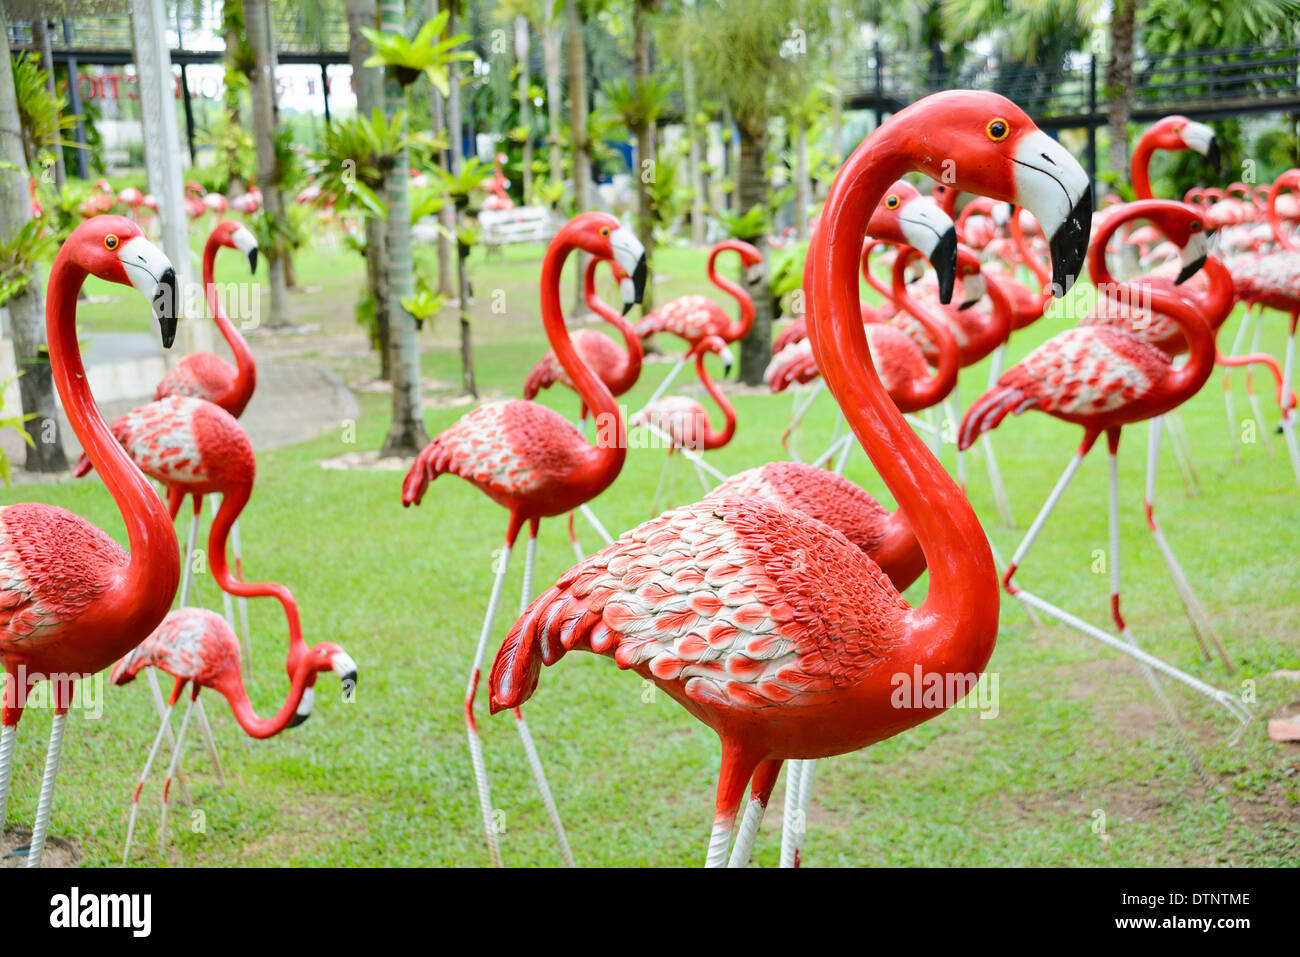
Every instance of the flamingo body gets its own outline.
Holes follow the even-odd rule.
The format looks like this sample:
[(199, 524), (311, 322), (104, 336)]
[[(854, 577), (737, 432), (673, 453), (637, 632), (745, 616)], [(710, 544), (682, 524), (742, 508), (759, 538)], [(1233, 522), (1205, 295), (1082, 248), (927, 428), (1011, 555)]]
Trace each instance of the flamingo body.
[(690, 294), (670, 301), (652, 312), (636, 326), (637, 332), (643, 337), (653, 332), (668, 332), (693, 344), (708, 335), (717, 335), (724, 338), (730, 319), (727, 314), (716, 302), (701, 294)]
[(925, 569), (925, 559), (913, 531), (901, 513), (892, 514), (871, 495), (841, 475), (804, 463), (778, 461), (738, 473), (717, 486), (705, 499), (755, 498), (804, 514), (837, 530), (876, 562), (900, 592), (910, 586)]
[[(936, 713), (925, 708), (893, 708), (889, 682), (914, 650), (897, 647), (911, 610), (879, 567), (843, 535), (823, 523), (757, 499), (702, 502), (672, 510), (638, 527), (572, 569), (531, 605), (504, 641), (491, 672), (491, 707), (494, 712), (524, 703), (535, 690), (540, 669), (574, 650), (594, 651), (656, 683), (696, 717), (725, 736), (742, 729), (750, 746), (770, 758), (825, 757), (858, 749), (903, 731)], [(950, 662), (952, 670), (978, 672), (992, 653), (992, 635), (965, 647)]]
[[(618, 388), (620, 375), (627, 361), (627, 355), (608, 337), (593, 329), (580, 329), (572, 334), (573, 344), (580, 358), (610, 389), (614, 396), (622, 395), (635, 381), (622, 388)], [(556, 357), (553, 351), (548, 351), (532, 370), (525, 383), (524, 398), (531, 400), (542, 390), (558, 383), (576, 391), (573, 381)]]
[(422, 451), (408, 473), (402, 490), (405, 505), (419, 504), (430, 481), (444, 473), (455, 474), (479, 488), (495, 502), (509, 509), (520, 509), (525, 517), (549, 517), (565, 513), (599, 493), (582, 491), (599, 482), (601, 491), (617, 476), (595, 474), (593, 448), (561, 413), (526, 400), (504, 400), (480, 406), (443, 431)]

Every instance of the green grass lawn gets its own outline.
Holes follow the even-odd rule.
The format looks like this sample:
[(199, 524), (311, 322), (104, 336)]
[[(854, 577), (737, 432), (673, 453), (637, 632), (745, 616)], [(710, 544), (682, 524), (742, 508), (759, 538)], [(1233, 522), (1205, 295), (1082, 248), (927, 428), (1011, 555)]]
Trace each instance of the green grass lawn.
[[(176, 865), (461, 865), (486, 863), (461, 717), (464, 685), (504, 525), (504, 512), (462, 480), (442, 478), (417, 510), (401, 508), (400, 473), (322, 471), (319, 460), (381, 444), (387, 422), (387, 396), (362, 392), (354, 445), (348, 430), (259, 455), (257, 490), (241, 522), (249, 578), (288, 583), (300, 602), (307, 639), (342, 643), (361, 666), (355, 703), (343, 703), (333, 676), (322, 676), (315, 717), (269, 742), (245, 738), (215, 695), (208, 700), (229, 784), (220, 789), (194, 736), (186, 760), (196, 805), (176, 808), (167, 862)], [(824, 762), (817, 775), (806, 853), (807, 864), (1058, 865), (1294, 864), (1300, 849), (1300, 748), (1269, 742), (1259, 719), (1235, 747), (1227, 714), (1179, 686), (1164, 683), (1214, 783), (1205, 789), (1133, 662), (1064, 627), (1033, 628), (1020, 608), (1004, 600), (1000, 640), (989, 669), (998, 675), (1000, 698), (995, 720), (961, 708), (866, 751)], [(1217, 687), (1254, 690), (1261, 720), (1300, 696), (1300, 685), (1273, 673), (1300, 667), (1300, 494), (1272, 423), (1233, 464), (1218, 377), (1182, 412), (1203, 489), (1188, 495), (1167, 451), (1161, 463), (1159, 513), (1169, 539), (1239, 667), (1235, 676), (1201, 657), (1142, 514), (1146, 429), (1126, 430), (1121, 459), (1126, 616), (1144, 646)], [(719, 753), (716, 737), (670, 700), (602, 657), (575, 653), (545, 672), (527, 712), (580, 864), (698, 865), (707, 842)], [(52, 833), (77, 841), (87, 864), (113, 864), (120, 853), (132, 789), (157, 723), (143, 682), (105, 690), (103, 719), (70, 721)], [(1027, 559), (1018, 581), (1104, 627), (1108, 625), (1108, 577), (1095, 571), (1095, 552), (1107, 548), (1105, 455), (1093, 454)], [(500, 262), (474, 261), (477, 368), (483, 394), (515, 394), (545, 345), (536, 307), (540, 248), (516, 247)], [(1079, 441), (1079, 429), (1033, 413), (1007, 421), (992, 435), (1020, 529), (998, 525), (980, 452), (971, 454), (970, 495), (999, 549), (1008, 556)], [(321, 343), (361, 339), (350, 310), (361, 281), (361, 259), (351, 252), (312, 251), (300, 258), (296, 321), (321, 323), (321, 332), (284, 339), (302, 353), (332, 362), (352, 381), (374, 372), (374, 357), (342, 356)], [(554, 865), (560, 860), (510, 718), (480, 716), (495, 803), (504, 812), (503, 857), (509, 865)], [(734, 396), (740, 424), (735, 441), (709, 458), (727, 473), (779, 457), (791, 397), (741, 393)], [(611, 531), (646, 520), (664, 452), (636, 448), (617, 483), (592, 505)], [(262, 714), (276, 710), (284, 694), (285, 625), (277, 604), (253, 603), (255, 656), (250, 694)], [(93, 479), (14, 488), (3, 499), (61, 503), (125, 541), (121, 522), (101, 482)], [(21, 725), (9, 824), (31, 825), (49, 714), (32, 708)], [(424, 376), (442, 382), (458, 381), (455, 322), (449, 312), (424, 328)], [(657, 253), (658, 298), (704, 289), (703, 253), (664, 249)], [(84, 307), (85, 328), (150, 329), (148, 313), (125, 289), (114, 301)], [(535, 586), (543, 588), (573, 561), (562, 521), (543, 524)], [(134, 863), (158, 864), (155, 828), (162, 777), (157, 773), (145, 792)], [(835, 411), (824, 396), (809, 416), (799, 443), (810, 454), (829, 438)], [(761, 866), (777, 862), (780, 787), (754, 857)], [(1056, 315), (1015, 337), (1010, 362), (1070, 322)], [(888, 494), (860, 451), (850, 461), (847, 476), (890, 503)], [(514, 616), (522, 569), (513, 564), (495, 634), (502, 637)], [(626, 402), (636, 409), (668, 367), (654, 364)], [(966, 404), (984, 389), (987, 367), (961, 375)], [(465, 411), (449, 405), (427, 411), (431, 435)], [(1264, 346), (1280, 356), (1285, 323), (1271, 315)], [(556, 391), (543, 400), (568, 415), (577, 411), (573, 394)], [(694, 474), (681, 472), (677, 500), (699, 497)], [(198, 593), (209, 607), (221, 607), (210, 577)], [(239, 256), (219, 260), (231, 279), (241, 278)], [(496, 290), (504, 293), (505, 313), (489, 310)], [(1237, 372), (1238, 414), (1248, 410)], [(907, 597), (923, 600), (924, 578)], [(597, 541), (579, 522), (589, 551)]]

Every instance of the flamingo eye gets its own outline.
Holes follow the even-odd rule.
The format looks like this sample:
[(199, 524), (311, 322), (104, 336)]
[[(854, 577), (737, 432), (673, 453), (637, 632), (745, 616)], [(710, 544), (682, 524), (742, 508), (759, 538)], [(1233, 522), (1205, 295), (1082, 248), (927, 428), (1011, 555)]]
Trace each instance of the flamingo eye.
[(1191, 233), (1198, 233), (1203, 229), (1203, 225), (1200, 220), (1196, 220), (1191, 223), (1190, 228)]
[(115, 250), (119, 244), (119, 240), (117, 236), (113, 234), (107, 235), (104, 240), (104, 244), (105, 248), (111, 251)]
[(891, 194), (886, 198), (885, 203), (886, 207), (891, 210), (898, 208), (900, 204), (900, 198), (895, 194)]
[(611, 229), (608, 227), (600, 227), (600, 235), (603, 237), (609, 237), (611, 233)]
[(989, 138), (995, 142), (999, 142), (1005, 139), (1009, 135), (1010, 129), (1009, 124), (1005, 119), (997, 118), (992, 120), (987, 124), (986, 131)]

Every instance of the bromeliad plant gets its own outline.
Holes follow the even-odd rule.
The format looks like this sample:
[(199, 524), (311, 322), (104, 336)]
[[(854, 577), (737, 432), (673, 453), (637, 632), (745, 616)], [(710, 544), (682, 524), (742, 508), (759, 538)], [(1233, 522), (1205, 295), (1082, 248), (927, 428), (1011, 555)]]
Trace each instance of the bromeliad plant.
[(444, 10), (427, 21), (412, 40), (400, 33), (385, 32), (363, 27), (361, 31), (374, 49), (363, 65), (391, 68), (404, 87), (416, 82), (422, 72), (444, 97), (449, 95), (448, 66), (451, 62), (473, 60), (474, 53), (453, 49), (470, 39), (467, 34), (458, 34), (445, 40), (439, 39), (449, 19), (450, 11)]

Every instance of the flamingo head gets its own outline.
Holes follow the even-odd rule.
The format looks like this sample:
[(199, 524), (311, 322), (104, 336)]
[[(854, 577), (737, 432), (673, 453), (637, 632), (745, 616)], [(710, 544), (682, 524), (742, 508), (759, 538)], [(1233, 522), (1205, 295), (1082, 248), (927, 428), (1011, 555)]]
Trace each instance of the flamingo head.
[(258, 244), (256, 238), (242, 223), (232, 220), (226, 220), (216, 226), (213, 234), (220, 245), (236, 249), (244, 254), (248, 259), (251, 272), (255, 273), (258, 259)]
[(623, 269), (628, 275), (620, 281), (620, 288), (624, 299), (623, 314), (627, 314), (633, 306), (642, 302), (648, 273), (644, 247), (633, 232), (620, 224), (616, 218), (603, 212), (586, 212), (575, 217), (562, 228), (555, 238), (556, 242), (570, 244), (599, 258), (611, 260)]
[[(886, 147), (906, 151), (911, 167), (952, 188), (1023, 206), (1037, 217), (1049, 242), (1053, 266), (1055, 295), (1064, 295), (1079, 276), (1087, 251), (1092, 210), (1092, 189), (1087, 173), (1062, 145), (1037, 127), (1017, 105), (999, 94), (984, 91), (954, 90), (931, 94), (894, 115), (870, 140), (882, 135)], [(886, 132), (894, 123), (907, 131), (892, 139)], [(928, 119), (930, 113), (942, 116), (942, 123)]]
[(688, 357), (693, 357), (710, 352), (719, 356), (724, 364), (724, 375), (729, 375), (734, 364), (734, 356), (726, 341), (717, 335), (706, 335), (695, 343), (688, 352)]
[(962, 282), (963, 300), (958, 309), (964, 310), (974, 306), (987, 292), (986, 280), (981, 270), (981, 262), (977, 254), (971, 248), (964, 245), (958, 245), (956, 252), (956, 272)]
[(868, 235), (875, 238), (912, 247), (922, 254), (935, 269), (938, 278), (940, 301), (946, 304), (951, 301), (955, 278), (957, 239), (953, 221), (933, 199), (921, 195), (917, 189), (901, 179), (891, 186), (874, 211), (868, 225)]
[(1203, 210), (1186, 203), (1164, 200), (1145, 200), (1127, 204), (1115, 225), (1139, 219), (1145, 220), (1179, 249), (1181, 269), (1174, 284), (1182, 284), (1202, 268), (1207, 259), (1209, 231), (1206, 226)]
[(60, 254), (68, 256), (78, 267), (104, 280), (134, 287), (152, 303), (154, 313), (159, 323), (163, 345), (169, 349), (174, 342), (180, 304), (174, 267), (164, 253), (145, 238), (140, 227), (129, 218), (115, 215), (99, 215), (86, 220), (70, 234)]
[(1219, 145), (1214, 130), (1205, 124), (1193, 121), (1182, 115), (1172, 115), (1163, 118), (1151, 126), (1143, 136), (1153, 143), (1155, 149), (1170, 151), (1192, 150), (1207, 158), (1211, 166), (1217, 170), (1220, 157)]
[(358, 671), (355, 662), (340, 646), (331, 642), (323, 642), (309, 648), (298, 656), (290, 655), (290, 673), (291, 677), (300, 670), (307, 671), (307, 685), (289, 727), (297, 727), (310, 717), (314, 704), (314, 686), (316, 675), (325, 672), (332, 671), (338, 675), (344, 689), (345, 696), (350, 695), (355, 689)]

